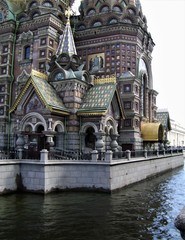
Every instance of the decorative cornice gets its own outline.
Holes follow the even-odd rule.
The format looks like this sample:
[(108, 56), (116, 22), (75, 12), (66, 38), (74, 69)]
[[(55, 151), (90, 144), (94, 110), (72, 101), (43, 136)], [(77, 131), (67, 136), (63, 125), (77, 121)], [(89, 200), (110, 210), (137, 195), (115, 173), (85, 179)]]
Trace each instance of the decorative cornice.
[(78, 112), (77, 115), (82, 116), (103, 116), (101, 115), (105, 116), (107, 112), (108, 111), (103, 111), (101, 112)]
[(120, 24), (121, 25), (111, 26), (112, 25), (99, 28), (92, 28), (81, 30), (76, 31), (76, 36), (75, 34), (76, 39), (80, 38), (81, 37), (83, 38), (85, 36), (94, 36), (95, 32), (97, 37), (97, 35), (104, 35), (104, 37), (107, 33), (110, 37), (111, 33), (119, 32), (120, 35), (120, 31), (124, 33), (133, 33), (135, 36), (138, 31), (139, 26), (132, 26), (134, 25), (129, 26), (125, 26)]
[(42, 17), (42, 15), (38, 18), (33, 19), (33, 20), (22, 22), (19, 29), (20, 32), (24, 31), (29, 29), (29, 30), (38, 29), (38, 26), (49, 25), (53, 24), (56, 28), (61, 30), (62, 26), (63, 27), (61, 23), (57, 19), (54, 15), (48, 14), (47, 15), (43, 15)]
[(15, 31), (16, 25), (14, 21), (6, 21), (8, 22), (4, 22), (0, 24), (0, 34), (2, 34), (9, 33), (7, 34), (12, 33)]
[(32, 69), (31, 74), (33, 76), (43, 79), (48, 80), (48, 75), (42, 72)]
[(94, 84), (99, 84), (112, 83), (116, 83), (116, 77), (114, 76), (112, 77), (106, 78), (94, 79)]

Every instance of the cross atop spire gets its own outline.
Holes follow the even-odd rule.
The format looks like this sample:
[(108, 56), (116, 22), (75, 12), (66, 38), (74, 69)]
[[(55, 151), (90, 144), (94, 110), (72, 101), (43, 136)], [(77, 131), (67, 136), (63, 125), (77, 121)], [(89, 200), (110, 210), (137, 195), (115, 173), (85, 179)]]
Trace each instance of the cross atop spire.
[(77, 55), (76, 49), (72, 32), (70, 24), (70, 17), (72, 12), (70, 6), (68, 6), (68, 8), (65, 13), (67, 18), (67, 21), (66, 26), (64, 30), (63, 35), (61, 35), (59, 44), (56, 55), (59, 55), (63, 53), (65, 53), (69, 55), (70, 56), (75, 55), (73, 54)]
[(68, 6), (67, 11), (66, 9), (65, 14), (67, 18), (67, 20), (70, 20), (71, 13), (72, 13), (70, 6)]

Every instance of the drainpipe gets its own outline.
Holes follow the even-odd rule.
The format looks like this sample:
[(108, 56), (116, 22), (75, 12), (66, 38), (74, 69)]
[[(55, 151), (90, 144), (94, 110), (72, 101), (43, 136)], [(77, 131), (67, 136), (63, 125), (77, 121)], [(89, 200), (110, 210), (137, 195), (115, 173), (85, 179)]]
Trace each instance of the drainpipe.
[[(16, 25), (13, 38), (13, 44), (12, 55), (12, 59), (11, 76), (9, 92), (9, 105), (8, 103), (9, 110), (11, 110), (10, 109), (12, 102), (12, 91), (14, 79), (14, 67), (15, 53), (16, 37), (17, 32), (19, 25), (19, 21), (16, 21), (16, 16), (14, 15), (16, 23)], [(8, 152), (9, 154), (10, 148), (10, 138), (11, 128), (10, 130), (11, 124), (11, 116), (10, 111), (9, 111), (8, 112), (8, 145), (7, 143)]]
[(64, 151), (66, 151), (66, 137), (67, 133), (66, 122), (66, 116), (64, 119), (64, 129), (65, 127), (64, 132)]
[(82, 149), (81, 136), (81, 115), (79, 120), (80, 122), (79, 138), (79, 149), (81, 155)]

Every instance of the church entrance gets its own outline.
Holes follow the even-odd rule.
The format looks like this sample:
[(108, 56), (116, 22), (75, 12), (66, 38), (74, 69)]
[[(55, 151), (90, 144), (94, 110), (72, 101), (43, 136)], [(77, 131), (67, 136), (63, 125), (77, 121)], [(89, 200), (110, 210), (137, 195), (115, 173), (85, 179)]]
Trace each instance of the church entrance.
[(45, 135), (43, 134), (44, 128), (42, 125), (38, 125), (38, 126), (35, 132), (29, 131), (28, 133), (27, 130), (24, 134), (27, 139), (26, 150), (26, 157), (33, 159), (37, 159), (40, 158), (40, 151), (43, 149), (47, 148), (46, 139)]
[(86, 131), (85, 142), (85, 151), (89, 151), (89, 152), (95, 149), (96, 136), (94, 135), (94, 131), (95, 132), (93, 127), (89, 127), (89, 129), (88, 127)]

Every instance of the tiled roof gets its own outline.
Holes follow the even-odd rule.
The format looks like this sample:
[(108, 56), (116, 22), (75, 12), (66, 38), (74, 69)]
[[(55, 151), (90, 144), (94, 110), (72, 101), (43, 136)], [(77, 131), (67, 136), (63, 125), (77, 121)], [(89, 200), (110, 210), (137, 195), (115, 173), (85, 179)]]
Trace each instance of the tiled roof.
[(135, 75), (130, 71), (128, 71), (124, 73), (119, 77), (122, 78), (126, 79), (135, 77)]
[(158, 110), (157, 115), (157, 119), (161, 124), (162, 122), (163, 127), (166, 129), (171, 130), (171, 125), (169, 116), (169, 112), (165, 111), (164, 112), (160, 110)]
[(59, 113), (68, 114), (68, 110), (67, 110), (59, 96), (57, 94), (54, 88), (50, 85), (46, 79), (41, 78), (34, 75), (31, 75), (29, 79), (13, 105), (10, 110), (10, 112), (13, 112), (17, 107), (20, 102), (28, 89), (31, 85), (33, 86), (35, 90), (39, 97), (45, 105), (50, 111), (56, 111)]
[(57, 52), (57, 55), (59, 55), (63, 53), (65, 53), (69, 55), (69, 56), (76, 55), (77, 55), (76, 49), (74, 41), (73, 34), (71, 28), (69, 19), (68, 19), (63, 35), (62, 35), (60, 40), (59, 45)]
[(47, 106), (52, 108), (54, 109), (63, 110), (67, 110), (64, 105), (62, 101), (58, 95), (57, 94), (55, 90), (47, 81), (47, 80), (42, 79), (35, 76), (32, 76), (32, 81), (35, 88), (37, 92), (41, 98)]
[(107, 111), (113, 97), (116, 90), (116, 84), (112, 84), (112, 83), (110, 84), (98, 84), (93, 86), (87, 93), (84, 99), (84, 101), (81, 107), (78, 111), (78, 113), (100, 113), (104, 112), (105, 113)]

